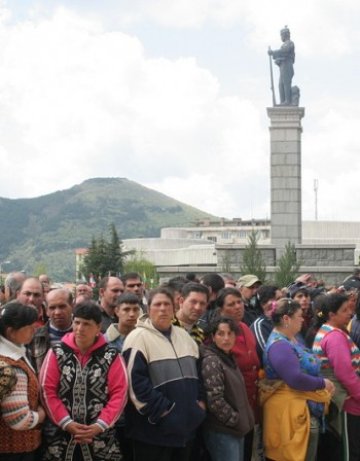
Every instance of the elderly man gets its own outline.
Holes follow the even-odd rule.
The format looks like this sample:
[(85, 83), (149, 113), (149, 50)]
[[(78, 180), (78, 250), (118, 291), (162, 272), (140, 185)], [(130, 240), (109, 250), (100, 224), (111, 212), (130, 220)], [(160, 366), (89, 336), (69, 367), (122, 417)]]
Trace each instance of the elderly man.
[(22, 284), (25, 280), (26, 279), (26, 275), (24, 273), (20, 272), (12, 272), (7, 275), (7, 276), (5, 280), (5, 297), (4, 304), (16, 298), (17, 293), (20, 289)]
[(196, 364), (199, 354), (197, 345), (185, 330), (172, 325), (174, 306), (172, 295), (166, 288), (161, 287), (150, 292), (148, 313), (140, 317), (136, 328), (126, 338), (123, 349), (123, 354), (128, 366), (130, 404), (127, 409), (127, 424), (129, 435), (133, 440), (135, 461), (170, 461), (174, 460), (185, 461), (189, 459), (192, 439), (195, 435), (195, 431), (205, 417), (204, 403), (200, 401), (200, 390)]
[(93, 291), (92, 287), (86, 284), (80, 284), (76, 286), (76, 290), (75, 294), (76, 298), (76, 303), (81, 302), (88, 300), (91, 300), (93, 297)]
[(45, 325), (37, 330), (32, 341), (28, 347), (30, 357), (31, 357), (35, 370), (39, 373), (47, 352), (50, 348), (59, 342), (66, 333), (72, 330), (73, 297), (69, 290), (62, 288), (60, 289), (54, 289), (49, 292), (46, 298), (46, 313), (49, 320)]

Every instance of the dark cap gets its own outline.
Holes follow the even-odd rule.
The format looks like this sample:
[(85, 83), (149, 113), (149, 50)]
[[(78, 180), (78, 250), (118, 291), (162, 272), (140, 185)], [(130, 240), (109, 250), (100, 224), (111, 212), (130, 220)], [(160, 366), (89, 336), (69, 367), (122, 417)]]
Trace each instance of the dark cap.
[(309, 290), (305, 284), (301, 283), (294, 283), (288, 287), (288, 296), (293, 299), (296, 294), (297, 293), (301, 291), (302, 292), (306, 294), (309, 294)]

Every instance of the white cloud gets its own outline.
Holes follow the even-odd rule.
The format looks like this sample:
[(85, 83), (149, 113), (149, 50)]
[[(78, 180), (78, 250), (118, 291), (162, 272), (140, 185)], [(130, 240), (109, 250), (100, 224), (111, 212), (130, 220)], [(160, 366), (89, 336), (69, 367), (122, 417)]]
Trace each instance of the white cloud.
[(341, 4), (331, 0), (331, 8), (320, 2), (289, 6), (288, 1), (260, 2), (243, 2), (228, 0), (171, 1), (132, 0), (122, 12), (127, 24), (150, 20), (170, 28), (205, 28), (210, 25), (214, 34), (225, 28), (240, 27), (243, 40), (233, 45), (245, 59), (246, 72), (239, 74), (239, 89), (237, 94), (226, 89), (220, 75), (200, 64), (202, 56), (178, 54), (172, 59), (161, 57), (161, 51), (149, 53), (146, 40), (141, 41), (134, 31), (126, 33), (119, 27), (110, 29), (91, 11), (81, 14), (68, 7), (37, 13), (35, 8), (26, 20), (11, 21), (11, 12), (0, 7), (0, 124), (3, 130), (0, 139), (0, 197), (36, 196), (69, 187), (92, 176), (124, 176), (158, 189), (188, 203), (220, 216), (263, 217), (269, 215), (269, 134), (263, 99), (266, 69), (253, 68), (268, 43), (278, 46), (278, 29), (287, 22), (292, 29), (302, 67), (296, 74), (302, 76), (307, 104), (303, 138), (303, 218), (313, 218), (313, 178), (319, 179), (319, 204), (322, 218), (360, 219), (347, 199), (352, 196), (359, 164), (359, 142), (356, 136), (360, 120), (356, 72), (354, 88), (349, 99), (342, 94), (352, 83), (349, 72), (346, 86), (336, 85), (337, 76), (321, 74), (321, 68), (339, 58), (338, 68), (342, 68), (341, 56), (355, 51), (359, 44), (358, 27), (352, 27), (360, 8), (355, 2), (348, 0)]
[[(145, 58), (143, 45), (135, 38), (119, 32), (104, 32), (100, 24), (81, 18), (65, 9), (58, 9), (52, 18), (42, 19), (35, 23), (25, 22), (15, 26), (4, 26), (3, 31), (7, 36), (6, 47), (1, 51), (4, 63), (1, 72), (0, 88), (6, 108), (0, 118), (3, 122), (10, 117), (11, 125), (21, 134), (15, 143), (10, 133), (3, 141), (3, 149), (12, 150), (12, 162), (18, 175), (23, 176), (22, 187), (3, 183), (1, 195), (28, 196), (43, 194), (54, 189), (68, 187), (90, 176), (128, 176), (138, 181), (168, 183), (167, 177), (177, 177), (177, 184), (195, 176), (197, 182), (206, 184), (216, 170), (219, 194), (225, 194), (228, 205), (222, 214), (230, 214), (235, 208), (236, 196), (231, 200), (224, 188), (239, 181), (239, 175), (255, 174), (264, 157), (263, 140), (258, 111), (251, 102), (234, 97), (220, 97), (219, 82), (209, 71), (200, 67), (194, 58), (181, 58), (174, 60)], [(218, 213), (220, 199), (200, 200)]]

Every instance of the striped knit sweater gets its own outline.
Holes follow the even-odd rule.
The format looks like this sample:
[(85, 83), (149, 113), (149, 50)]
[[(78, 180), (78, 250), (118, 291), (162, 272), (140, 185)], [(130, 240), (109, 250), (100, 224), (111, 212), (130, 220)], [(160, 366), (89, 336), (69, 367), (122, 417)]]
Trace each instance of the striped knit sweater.
[(313, 351), (321, 360), (321, 369), (332, 368), (335, 376), (345, 389), (348, 395), (342, 410), (354, 415), (360, 415), (360, 351), (351, 339), (346, 331), (333, 327), (328, 324), (324, 324), (319, 330), (314, 340)]
[[(38, 423), (38, 414), (36, 410), (38, 405), (38, 382), (35, 373), (29, 365), (23, 358), (19, 357), (21, 351), (20, 347), (14, 345), (1, 336), (0, 339), (0, 358), (14, 368), (17, 377), (17, 381), (16, 385), (10, 394), (3, 399), (1, 403), (0, 430), (0, 453), (17, 453), (34, 451), (40, 445), (41, 437), (40, 429), (35, 429)], [(15, 350), (17, 347), (19, 350), (17, 355)]]

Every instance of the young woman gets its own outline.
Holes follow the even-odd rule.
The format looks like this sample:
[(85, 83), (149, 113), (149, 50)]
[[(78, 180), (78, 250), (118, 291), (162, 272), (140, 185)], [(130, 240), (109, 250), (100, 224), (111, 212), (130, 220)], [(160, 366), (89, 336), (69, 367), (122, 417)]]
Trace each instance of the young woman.
[[(232, 349), (236, 362), (244, 378), (248, 400), (251, 407), (254, 413), (255, 421), (258, 422), (258, 410), (257, 397), (258, 393), (257, 389), (258, 375), (260, 364), (256, 349), (256, 341), (254, 336), (249, 327), (242, 321), (244, 316), (244, 304), (240, 292), (234, 288), (226, 288), (221, 290), (217, 299), (217, 304), (219, 308), (219, 315), (232, 318), (238, 326), (238, 332), (236, 336), (234, 347)], [(252, 430), (245, 436), (244, 461), (250, 461), (252, 457), (254, 431)]]
[(98, 305), (90, 300), (76, 305), (74, 312), (73, 332), (66, 334), (59, 345), (54, 346), (48, 353), (40, 372), (40, 380), (42, 387), (44, 404), (52, 423), (46, 428), (47, 434), (43, 460), (54, 461), (69, 459), (74, 460), (104, 461), (109, 460), (120, 461), (121, 457), (118, 443), (115, 437), (114, 424), (121, 415), (127, 399), (127, 378), (125, 366), (117, 350), (108, 346), (101, 332), (101, 312)]
[(254, 427), (254, 419), (252, 410), (249, 405), (246, 393), (244, 380), (231, 351), (234, 347), (239, 328), (232, 318), (222, 317), (215, 322), (212, 331), (213, 343), (202, 350), (202, 364), (201, 368), (207, 399), (208, 414), (204, 426), (204, 435), (205, 443), (210, 454), (212, 461), (242, 461), (244, 454), (244, 436)]
[(267, 458), (276, 461), (308, 461), (316, 459), (319, 426), (316, 416), (322, 416), (324, 410), (323, 406), (317, 404), (328, 402), (334, 387), (330, 380), (319, 377), (320, 363), (313, 354), (302, 346), (296, 339), (304, 321), (300, 304), (288, 298), (283, 298), (278, 301), (272, 313), (274, 328), (267, 341), (264, 356), (264, 367), (267, 379), (271, 380), (268, 386), (261, 386), (260, 400), (263, 405), (263, 427), (265, 451)]
[(323, 448), (331, 447), (331, 450), (326, 450), (326, 456), (322, 450), (322, 459), (333, 460), (342, 460), (359, 461), (360, 455), (360, 351), (350, 337), (346, 329), (352, 315), (352, 310), (349, 306), (347, 296), (340, 294), (333, 294), (328, 296), (317, 316), (320, 327), (315, 338), (313, 349), (321, 361), (322, 374), (331, 377), (336, 385), (336, 391), (332, 400), (333, 407), (328, 419), (328, 427), (339, 436), (342, 437), (342, 450), (336, 449), (341, 445), (328, 433), (326, 443), (323, 444)]
[(11, 382), (1, 402), (0, 427), (0, 460), (5, 461), (31, 461), (37, 459), (36, 453), (41, 441), (41, 434), (39, 426), (45, 418), (45, 413), (39, 402), (38, 382), (34, 370), (26, 356), (25, 345), (32, 341), (38, 316), (37, 311), (33, 308), (17, 302), (13, 302), (4, 306), (1, 312), (0, 323), (0, 360), (8, 365), (15, 374), (16, 379)]

